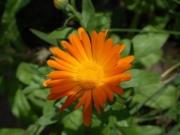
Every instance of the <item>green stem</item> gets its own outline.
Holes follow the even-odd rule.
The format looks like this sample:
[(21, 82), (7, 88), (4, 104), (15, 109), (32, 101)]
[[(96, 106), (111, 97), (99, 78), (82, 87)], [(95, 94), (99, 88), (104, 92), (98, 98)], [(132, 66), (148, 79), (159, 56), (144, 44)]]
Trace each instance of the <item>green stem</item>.
[(169, 85), (169, 83), (170, 83), (177, 78), (175, 77), (177, 76), (174, 76), (170, 78), (172, 79), (167, 81), (169, 82), (164, 83), (164, 84), (160, 89), (155, 92), (143, 102), (134, 107), (131, 111), (130, 109), (130, 114), (133, 115), (137, 113), (145, 104), (154, 98), (162, 92), (167, 85)]
[(137, 28), (138, 22), (140, 17), (141, 11), (140, 10), (138, 11), (137, 12), (134, 16), (132, 20), (132, 22), (130, 26), (130, 28)]
[(161, 30), (157, 31), (149, 30), (135, 29), (121, 28), (112, 28), (108, 30), (111, 32), (123, 32), (138, 33), (162, 33), (166, 34), (167, 33), (173, 35), (178, 35), (179, 37), (180, 33), (179, 31), (175, 31)]
[(76, 0), (70, 0), (72, 6), (76, 9)]
[(80, 22), (81, 19), (81, 14), (77, 11), (76, 10), (72, 5), (68, 4), (67, 6), (67, 10), (71, 12)]
[(178, 63), (173, 66), (169, 68), (161, 75), (161, 79), (163, 80), (165, 78), (171, 73), (178, 68), (180, 68), (180, 63)]

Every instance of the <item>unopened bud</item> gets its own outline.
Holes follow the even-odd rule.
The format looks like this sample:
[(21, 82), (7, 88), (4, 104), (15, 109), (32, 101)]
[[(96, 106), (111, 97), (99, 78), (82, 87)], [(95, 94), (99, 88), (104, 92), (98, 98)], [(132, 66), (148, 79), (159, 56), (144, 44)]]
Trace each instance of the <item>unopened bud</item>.
[(67, 6), (69, 2), (68, 0), (53, 0), (54, 2), (54, 6), (58, 9), (65, 9)]

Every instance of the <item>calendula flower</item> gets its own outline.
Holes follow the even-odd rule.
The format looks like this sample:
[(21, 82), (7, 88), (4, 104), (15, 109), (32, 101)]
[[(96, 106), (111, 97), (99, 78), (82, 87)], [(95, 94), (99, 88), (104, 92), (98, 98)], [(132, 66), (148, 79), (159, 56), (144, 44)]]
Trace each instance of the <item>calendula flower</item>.
[(113, 101), (113, 94), (123, 94), (123, 89), (119, 87), (119, 83), (130, 80), (132, 75), (128, 72), (125, 72), (132, 66), (131, 64), (134, 59), (134, 56), (128, 56), (123, 58), (122, 59), (120, 55), (126, 46), (122, 44), (113, 44), (112, 38), (106, 38), (107, 32), (103, 31), (98, 33), (94, 31), (92, 33), (89, 37), (88, 33), (82, 28), (79, 28), (77, 33), (73, 33), (68, 37), (69, 41), (61, 41), (61, 45), (65, 48), (63, 50), (57, 47), (50, 48), (50, 50), (54, 56), (49, 61), (48, 59), (47, 64), (55, 70), (48, 74), (49, 79), (44, 82), (44, 85), (51, 88), (50, 92), (49, 99), (54, 100), (60, 99), (67, 96), (65, 103), (62, 105), (61, 110), (65, 109), (77, 100), (78, 102), (74, 109), (83, 107), (83, 121), (85, 125), (89, 125), (91, 122), (91, 118), (93, 106), (99, 112), (100, 112), (107, 100)]

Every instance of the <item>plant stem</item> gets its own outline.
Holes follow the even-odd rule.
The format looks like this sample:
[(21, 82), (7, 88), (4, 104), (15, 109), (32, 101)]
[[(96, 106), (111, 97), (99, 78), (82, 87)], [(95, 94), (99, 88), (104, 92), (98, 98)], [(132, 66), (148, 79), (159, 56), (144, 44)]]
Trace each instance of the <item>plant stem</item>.
[(178, 31), (170, 31), (166, 30), (152, 31), (148, 30), (136, 29), (120, 28), (112, 28), (108, 30), (111, 32), (124, 32), (139, 33), (165, 33), (166, 34), (167, 33), (172, 35), (176, 35), (179, 36), (180, 34), (180, 32)]
[(80, 21), (81, 19), (81, 14), (77, 11), (76, 10), (72, 5), (68, 4), (67, 9), (69, 11)]
[(172, 76), (174, 77), (170, 77), (172, 78), (168, 80), (168, 82), (164, 83), (164, 84), (160, 89), (155, 92), (143, 102), (134, 107), (131, 111), (130, 109), (130, 114), (133, 115), (141, 109), (145, 104), (158, 95), (163, 91), (161, 90), (165, 90), (163, 89), (168, 85), (170, 84), (168, 83), (171, 83), (174, 79), (175, 81), (176, 75)]

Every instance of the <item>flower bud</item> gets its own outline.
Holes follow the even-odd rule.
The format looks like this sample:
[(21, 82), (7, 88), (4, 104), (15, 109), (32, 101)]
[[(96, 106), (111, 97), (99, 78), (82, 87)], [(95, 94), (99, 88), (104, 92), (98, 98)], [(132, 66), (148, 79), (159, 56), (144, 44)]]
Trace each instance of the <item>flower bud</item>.
[(53, 0), (54, 2), (54, 6), (58, 9), (65, 9), (67, 6), (69, 2), (68, 0)]

